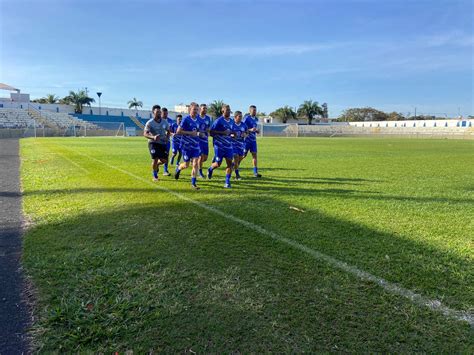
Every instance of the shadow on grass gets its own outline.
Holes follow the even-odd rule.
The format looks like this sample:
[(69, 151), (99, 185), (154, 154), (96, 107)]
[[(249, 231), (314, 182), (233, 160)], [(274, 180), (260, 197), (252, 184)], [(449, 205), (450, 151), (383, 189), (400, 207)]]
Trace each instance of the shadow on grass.
[[(361, 281), (286, 245), (189, 203), (176, 201), (172, 203), (137, 204), (101, 213), (81, 214), (56, 224), (44, 224), (30, 230), (26, 235), (24, 261), (40, 292), (39, 318), (35, 330), (42, 351), (54, 350), (107, 352), (133, 350), (137, 352), (161, 351), (166, 352), (310, 352), (321, 351), (382, 352), (461, 352), (470, 348), (470, 330), (466, 324), (450, 320), (384, 291), (374, 284)], [(255, 209), (250, 217), (242, 200), (230, 197), (212, 204), (214, 208), (235, 215), (391, 281), (443, 300), (449, 307), (469, 298), (466, 282), (470, 266), (467, 261), (404, 238), (331, 217), (315, 210), (302, 214), (288, 210), (288, 205), (267, 197), (262, 203), (272, 207), (268, 214)]]

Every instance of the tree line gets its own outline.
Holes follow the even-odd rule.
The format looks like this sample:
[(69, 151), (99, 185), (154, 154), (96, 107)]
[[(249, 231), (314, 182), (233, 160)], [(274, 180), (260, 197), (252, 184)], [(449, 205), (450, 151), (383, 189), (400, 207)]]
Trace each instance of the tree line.
[[(305, 100), (298, 108), (294, 108), (288, 105), (283, 106), (268, 114), (277, 121), (282, 123), (286, 123), (300, 119), (305, 119), (308, 124), (312, 124), (314, 120), (328, 119), (328, 107), (326, 103), (319, 105), (318, 101), (309, 100)], [(404, 115), (398, 112), (392, 112), (388, 113), (371, 107), (364, 107), (360, 108), (350, 108), (343, 111), (336, 121), (343, 122), (383, 121), (420, 120), (428, 120), (446, 117), (438, 117), (431, 115)], [(48, 104), (57, 104), (75, 105), (75, 113), (82, 113), (84, 105), (90, 106), (95, 100), (87, 95), (86, 90), (79, 90), (76, 92), (70, 90), (69, 95), (61, 98), (53, 94), (49, 94), (42, 98), (33, 100), (33, 102)], [(220, 117), (224, 100), (215, 100), (208, 104), (208, 111), (209, 115), (215, 118)], [(130, 109), (138, 109), (143, 107), (143, 103), (134, 97), (126, 103)], [(256, 114), (260, 117), (267, 116), (263, 111)]]

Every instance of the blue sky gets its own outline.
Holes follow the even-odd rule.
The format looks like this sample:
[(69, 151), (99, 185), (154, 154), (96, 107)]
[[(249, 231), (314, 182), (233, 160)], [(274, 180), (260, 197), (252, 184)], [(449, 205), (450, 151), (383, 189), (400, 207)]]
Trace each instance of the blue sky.
[(0, 0), (0, 69), (0, 81), (18, 87), (36, 98), (52, 93), (62, 97), (72, 90), (87, 87), (91, 93), (103, 91), (102, 105), (125, 107), (128, 100), (135, 96), (148, 107), (155, 103), (171, 107), (181, 102), (209, 102), (218, 98), (230, 103), (233, 109), (246, 109), (249, 104), (257, 104), (259, 111), (270, 112), (283, 105), (298, 106), (303, 100), (310, 99), (328, 103), (331, 116), (338, 116), (345, 108), (369, 106), (389, 111), (425, 113), (455, 115), (460, 111), (465, 116), (474, 114), (473, 75), (474, 20), (472, 0), (408, 0), (220, 1), (139, 1)]

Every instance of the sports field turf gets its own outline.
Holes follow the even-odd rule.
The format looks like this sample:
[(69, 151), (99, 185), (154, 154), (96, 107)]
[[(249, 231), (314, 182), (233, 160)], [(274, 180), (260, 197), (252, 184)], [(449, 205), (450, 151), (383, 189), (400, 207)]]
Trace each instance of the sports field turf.
[[(21, 140), (24, 210), (33, 223), (25, 237), (23, 262), (38, 291), (37, 317), (33, 332), (36, 349), (105, 352), (133, 350), (137, 352), (292, 352), (332, 351), (355, 352), (474, 352), (473, 331), (468, 322), (457, 319), (453, 314), (472, 316), (474, 301), (474, 247), (473, 243), (474, 199), (474, 141), (398, 139), (332, 138), (265, 138), (258, 141), (262, 179), (251, 179), (250, 158), (243, 163), (243, 181), (233, 183), (233, 190), (223, 190), (224, 171), (216, 170), (212, 181), (199, 181), (202, 191), (190, 190), (189, 170), (183, 171), (180, 181), (164, 176), (159, 183), (152, 183), (146, 141), (142, 138), (55, 138)], [(410, 290), (429, 300), (437, 300), (453, 313), (447, 314), (424, 306), (400, 294)], [(397, 286), (385, 288), (357, 274), (356, 268)]]

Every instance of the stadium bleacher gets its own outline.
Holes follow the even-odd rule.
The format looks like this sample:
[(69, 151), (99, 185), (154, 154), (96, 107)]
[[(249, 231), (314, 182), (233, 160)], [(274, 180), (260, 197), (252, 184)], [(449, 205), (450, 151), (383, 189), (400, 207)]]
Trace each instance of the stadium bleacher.
[(0, 128), (25, 128), (33, 126), (35, 121), (32, 119), (27, 110), (20, 109), (6, 108), (0, 108)]
[[(130, 117), (126, 116), (97, 115), (81, 114), (75, 114), (71, 115), (78, 119), (88, 122), (92, 122), (96, 125), (101, 126), (106, 126), (111, 123), (119, 123), (117, 124), (123, 123), (125, 127), (134, 127), (138, 129), (141, 129)], [(146, 123), (147, 119), (138, 118), (138, 121), (142, 123)]]

